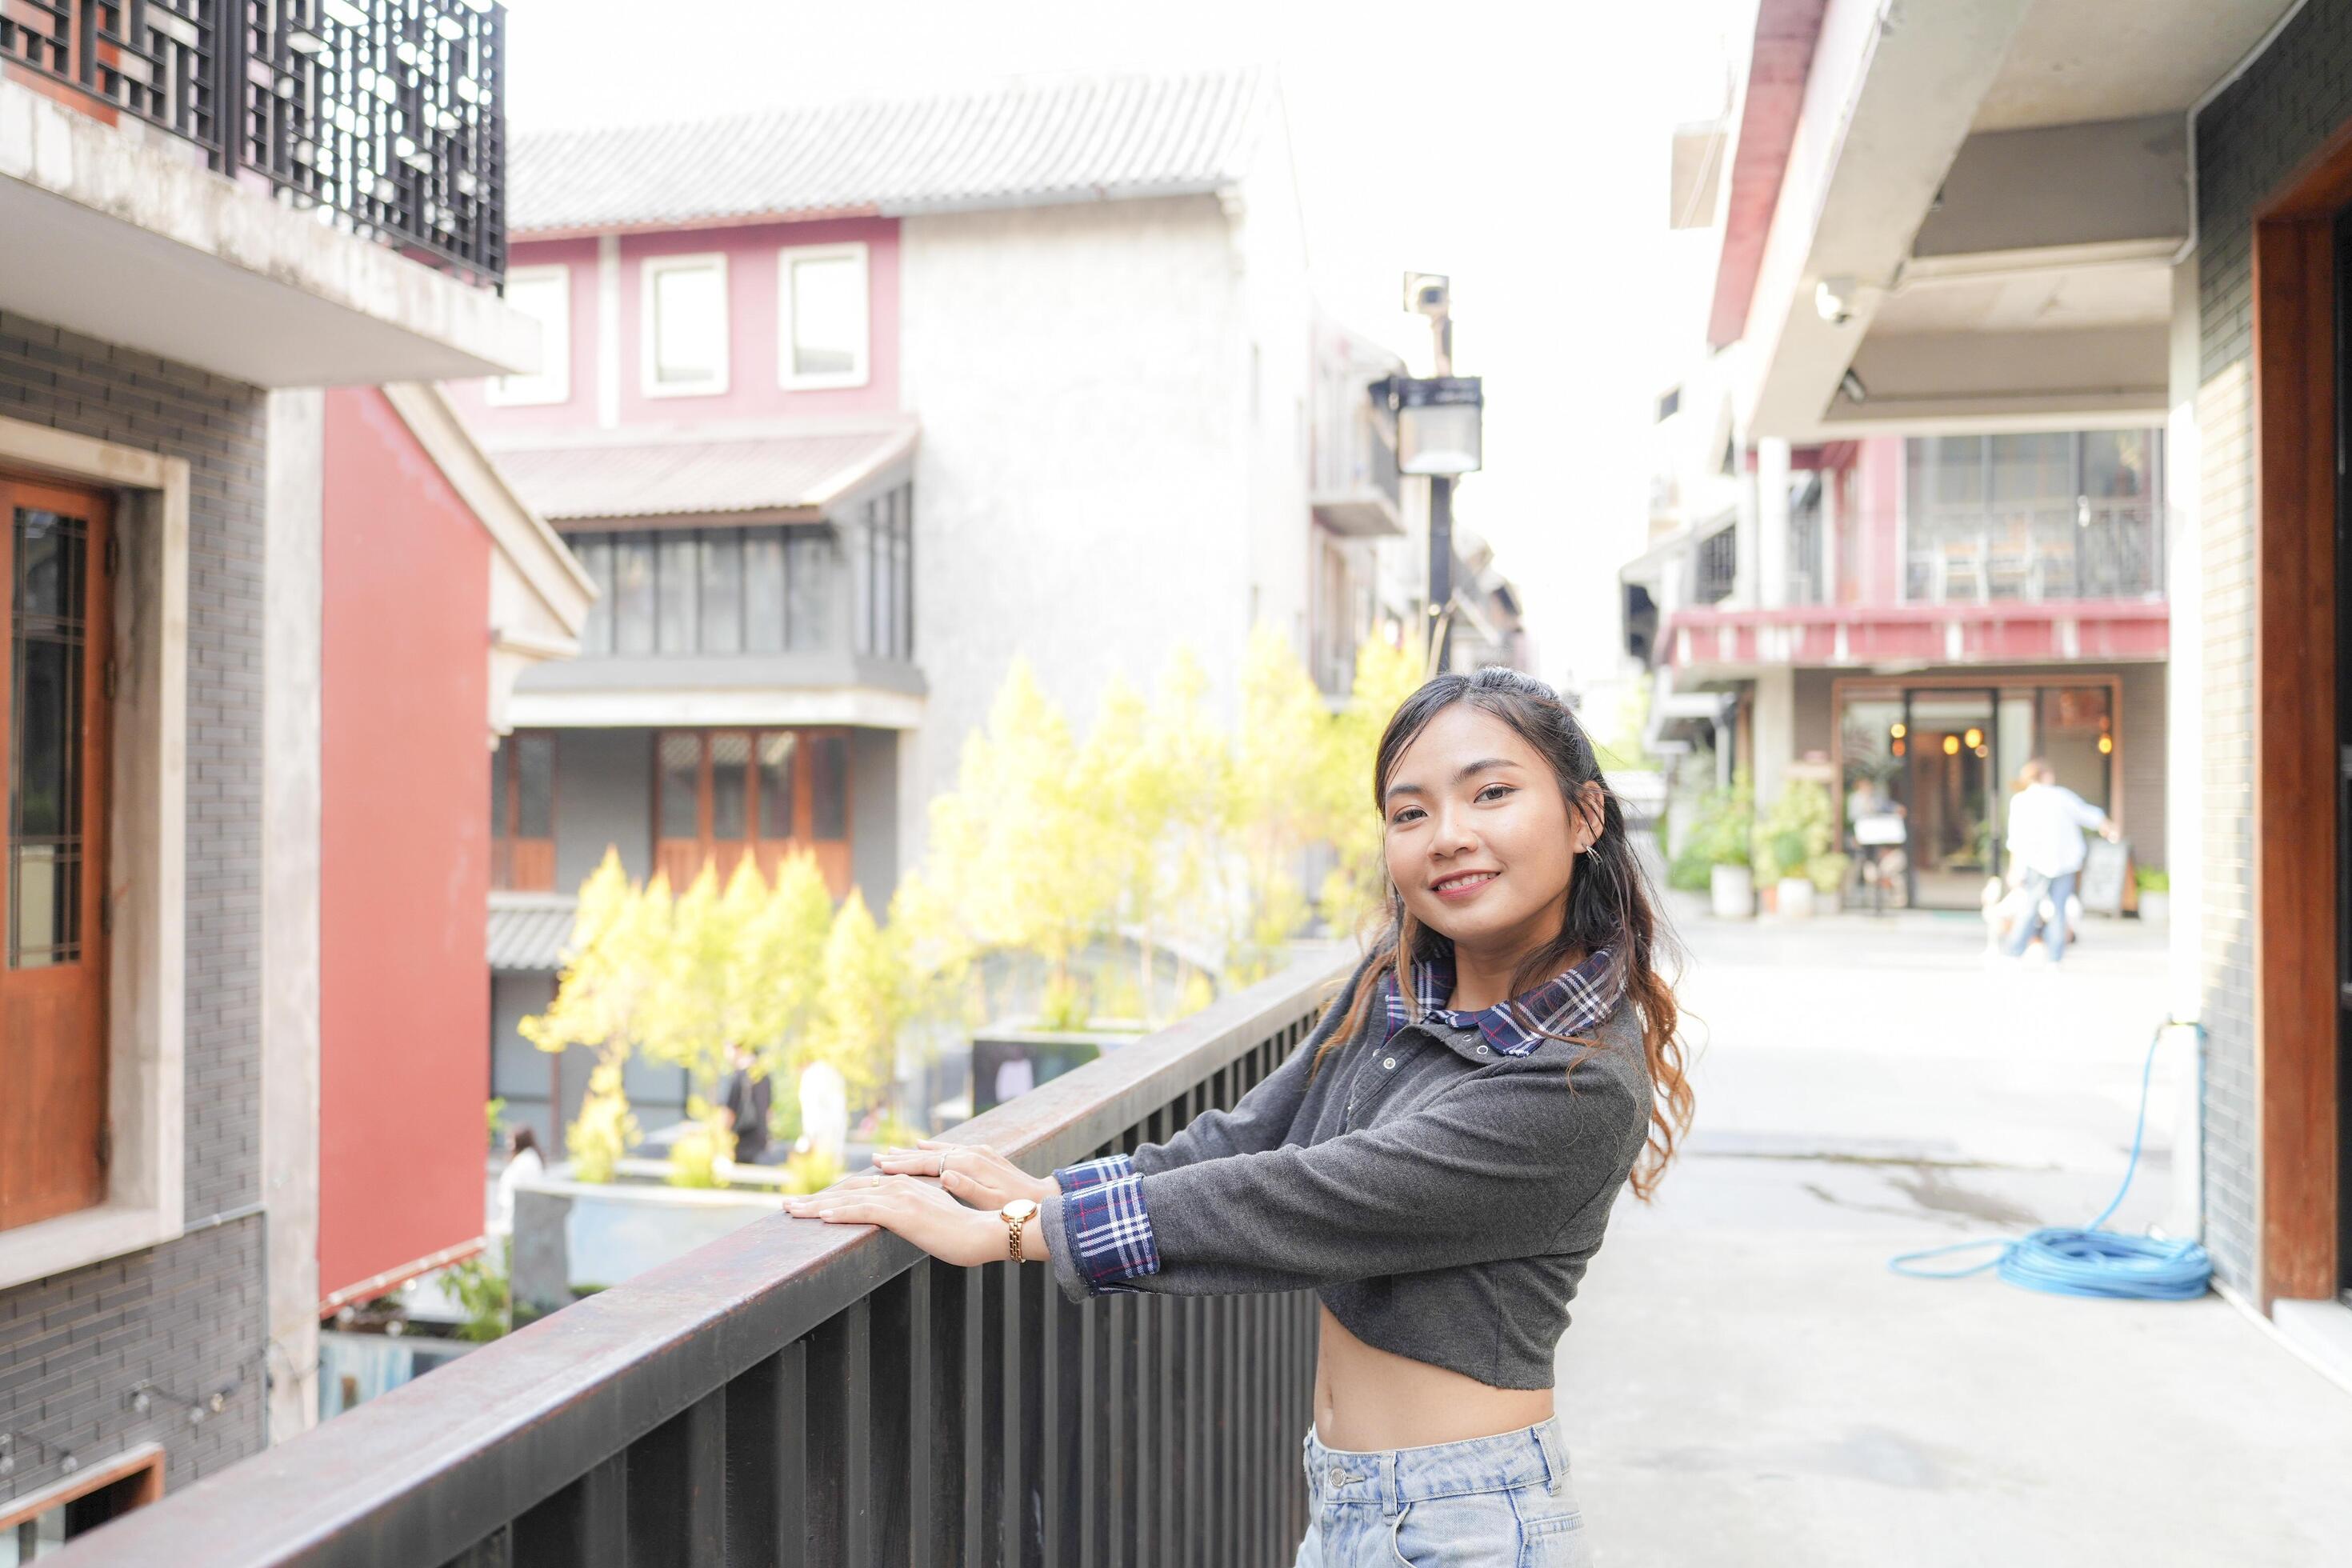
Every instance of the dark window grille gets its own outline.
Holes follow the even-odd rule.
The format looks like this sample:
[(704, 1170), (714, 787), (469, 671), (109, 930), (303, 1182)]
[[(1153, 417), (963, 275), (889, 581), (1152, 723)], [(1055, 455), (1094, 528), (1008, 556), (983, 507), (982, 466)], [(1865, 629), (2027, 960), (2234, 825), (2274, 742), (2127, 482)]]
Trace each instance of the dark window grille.
[(913, 502), (912, 484), (902, 485), (864, 504), (856, 525), (853, 548), (856, 653), (900, 660), (913, 658), (912, 605)]
[(245, 168), (261, 173), (284, 200), (332, 211), (349, 230), (484, 283), (502, 279), (506, 265), (503, 9), (489, 0), (13, 0), (0, 10), (0, 61), (69, 84), (113, 112), (131, 114), (203, 148), (211, 169), (234, 177)]
[(1727, 598), (1734, 592), (1737, 577), (1737, 528), (1722, 529), (1701, 542), (1696, 553), (1694, 597), (1698, 604), (1714, 604)]
[[(828, 525), (797, 524), (712, 529), (573, 533), (565, 538), (601, 590), (581, 633), (583, 654), (730, 655), (819, 651), (835, 645), (833, 601), (841, 589), (844, 545)], [(902, 657), (911, 657), (911, 539), (903, 528), (895, 547), (901, 560), (879, 580), (897, 584), (888, 623)], [(856, 570), (868, 573), (873, 540), (862, 528), (853, 531)], [(860, 652), (873, 607), (860, 604)]]
[(0, 885), (8, 890), (6, 963), (10, 969), (78, 963), (81, 955), (83, 701), (89, 525), (82, 520), (43, 510), (18, 509), (14, 512), (13, 575), (5, 619), (12, 621), (8, 692), (6, 866)]

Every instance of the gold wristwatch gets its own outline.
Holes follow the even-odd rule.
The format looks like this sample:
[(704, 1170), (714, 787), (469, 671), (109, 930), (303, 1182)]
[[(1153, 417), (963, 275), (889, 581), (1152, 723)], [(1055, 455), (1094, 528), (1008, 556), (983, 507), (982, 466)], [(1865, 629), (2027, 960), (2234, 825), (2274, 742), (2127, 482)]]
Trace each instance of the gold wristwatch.
[(1020, 1198), (1007, 1203), (1001, 1207), (999, 1214), (1007, 1226), (1010, 1260), (1017, 1265), (1024, 1262), (1022, 1237), (1024, 1226), (1038, 1214), (1039, 1206), (1034, 1200)]

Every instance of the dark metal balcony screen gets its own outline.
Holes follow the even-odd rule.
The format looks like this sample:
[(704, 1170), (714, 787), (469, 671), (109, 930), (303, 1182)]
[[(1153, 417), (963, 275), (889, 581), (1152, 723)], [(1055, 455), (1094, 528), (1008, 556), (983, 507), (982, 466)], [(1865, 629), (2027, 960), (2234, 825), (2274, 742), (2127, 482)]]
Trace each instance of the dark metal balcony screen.
[(288, 201), (332, 212), (346, 228), (478, 280), (496, 282), (504, 273), (503, 11), (489, 0), (7, 0), (0, 5), (0, 59), (70, 85), (113, 113), (125, 113), (187, 139), (224, 175), (257, 173)]
[(1716, 604), (1730, 596), (1737, 584), (1737, 526), (1724, 528), (1700, 542), (1695, 556), (1693, 598), (1700, 605)]
[[(1288, 1563), (1307, 1524), (1300, 1440), (1310, 1421), (1317, 1314), (1312, 1294), (1064, 1300), (1045, 1268), (940, 1266), (887, 1235), (776, 1218), (761, 1220), (638, 1279), (613, 1287), (75, 1542), (61, 1564), (173, 1563), (179, 1568), (407, 1564), (499, 1568), (706, 1565), (1228, 1565)], [(950, 1137), (990, 1143), (1036, 1172), (1166, 1137), (1207, 1108), (1230, 1106), (1296, 1049), (1341, 972), (1329, 960), (1309, 962), (984, 1114)]]

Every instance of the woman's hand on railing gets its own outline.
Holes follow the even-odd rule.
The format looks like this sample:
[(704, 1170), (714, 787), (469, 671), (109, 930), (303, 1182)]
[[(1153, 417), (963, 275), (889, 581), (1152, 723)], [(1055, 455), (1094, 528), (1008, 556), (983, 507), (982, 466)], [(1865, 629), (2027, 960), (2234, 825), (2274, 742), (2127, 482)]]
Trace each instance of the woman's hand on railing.
[[(848, 1177), (815, 1194), (786, 1198), (782, 1207), (788, 1214), (832, 1224), (868, 1224), (886, 1228), (941, 1261), (969, 1268), (1009, 1259), (1008, 1227), (995, 1212), (964, 1206), (934, 1184), (909, 1176), (863, 1173)], [(1041, 1225), (1027, 1225), (1024, 1250), (1028, 1260), (1042, 1260), (1046, 1253)]]
[(937, 1179), (946, 1191), (971, 1206), (992, 1211), (1014, 1199), (1026, 1198), (1041, 1203), (1060, 1192), (1052, 1176), (1034, 1177), (986, 1146), (959, 1144), (920, 1139), (914, 1149), (885, 1148), (874, 1156), (875, 1168), (886, 1173)]

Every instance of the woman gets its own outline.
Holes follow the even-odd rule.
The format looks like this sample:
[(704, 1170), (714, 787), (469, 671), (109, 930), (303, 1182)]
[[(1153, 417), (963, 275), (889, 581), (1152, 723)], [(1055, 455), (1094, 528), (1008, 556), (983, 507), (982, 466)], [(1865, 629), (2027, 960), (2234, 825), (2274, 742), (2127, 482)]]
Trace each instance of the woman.
[(533, 1128), (524, 1124), (514, 1129), (510, 1136), (509, 1155), (498, 1178), (496, 1192), (496, 1215), (493, 1222), (493, 1231), (501, 1236), (511, 1235), (516, 1189), (520, 1183), (541, 1179), (544, 1173), (544, 1163)]
[(1383, 734), (1374, 773), (1391, 890), (1386, 923), (1370, 953), (1303, 1047), (1229, 1112), (1207, 1111), (1166, 1143), (1034, 1178), (986, 1151), (928, 1142), (788, 1209), (831, 1222), (881, 1224), (943, 1259), (967, 1265), (1043, 1256), (1071, 1297), (1119, 1290), (1199, 1294), (1315, 1289), (1321, 1307), (1314, 1426), (1303, 1442), (1313, 1513), (1299, 1564), (1580, 1563), (1590, 1561), (1552, 1403), (1553, 1355), (1572, 1298), (1623, 1184), (1648, 1198), (1690, 1117), (1673, 994), (1658, 972), (1654, 921), (1643, 878), (1587, 736), (1551, 689), (1512, 671), (1434, 679), (1403, 703)]

